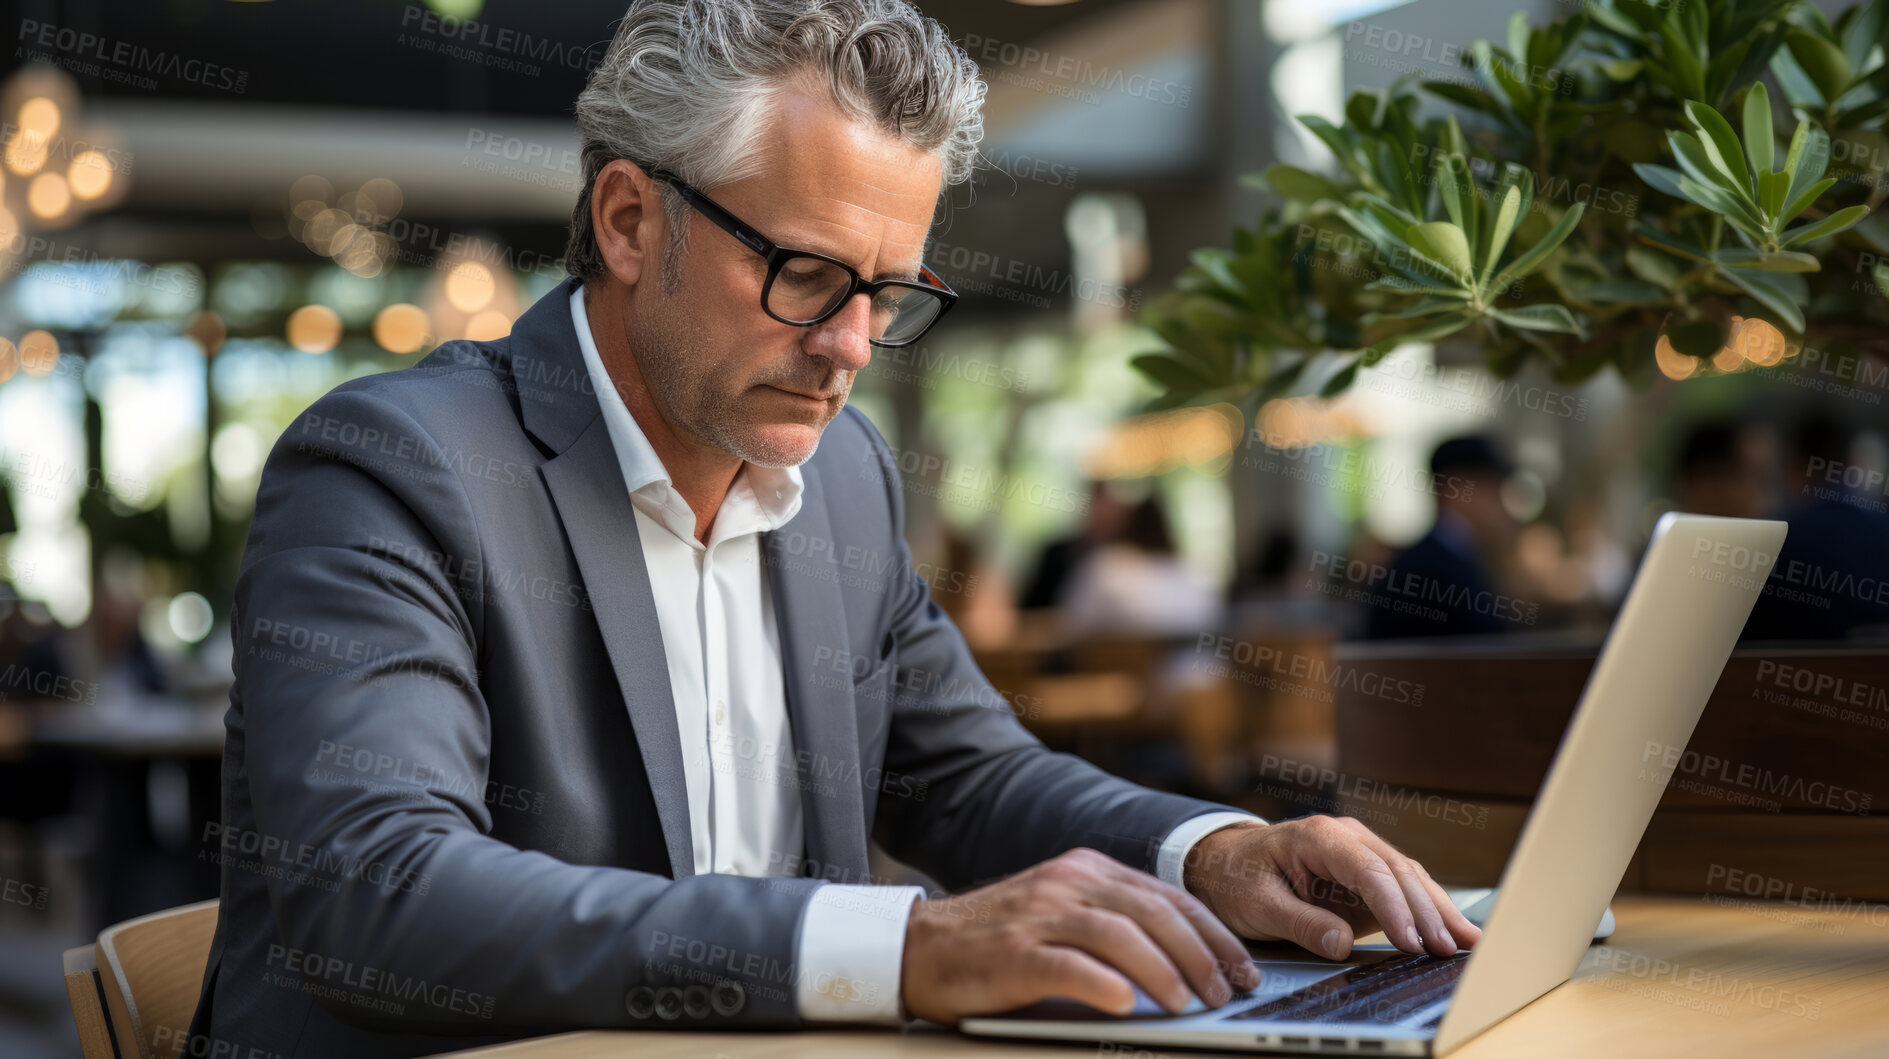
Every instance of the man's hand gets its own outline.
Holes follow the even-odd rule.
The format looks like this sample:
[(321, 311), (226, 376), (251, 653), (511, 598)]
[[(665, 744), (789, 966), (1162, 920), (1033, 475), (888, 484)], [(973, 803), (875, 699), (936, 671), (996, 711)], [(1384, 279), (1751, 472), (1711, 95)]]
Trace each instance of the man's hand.
[(902, 963), (901, 997), (910, 1015), (950, 1025), (963, 1016), (1007, 1011), (1050, 997), (1068, 997), (1112, 1013), (1126, 1014), (1134, 1007), (1133, 983), (1171, 1011), (1181, 1011), (1195, 995), (1211, 1008), (1227, 1003), (1234, 990), (1257, 987), (1258, 976), (1242, 943), (1195, 897), (1095, 850), (1078, 848), (989, 886), (942, 899), (916, 902), (910, 914)]
[(1467, 920), (1420, 864), (1399, 852), (1356, 819), (1315, 816), (1276, 824), (1241, 824), (1215, 831), (1201, 839), (1189, 852), (1182, 880), (1232, 931), (1252, 939), (1288, 939), (1311, 951), (1335, 960), (1345, 958), (1357, 937), (1382, 929), (1391, 943), (1408, 952), (1447, 956), (1476, 943), (1482, 931)]

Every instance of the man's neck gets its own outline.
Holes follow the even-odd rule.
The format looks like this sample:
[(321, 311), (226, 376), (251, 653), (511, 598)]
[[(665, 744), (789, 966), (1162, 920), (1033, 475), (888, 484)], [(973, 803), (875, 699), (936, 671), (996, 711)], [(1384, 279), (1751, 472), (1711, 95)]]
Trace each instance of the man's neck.
[(627, 409), (669, 475), (673, 486), (695, 514), (695, 538), (706, 543), (719, 508), (744, 462), (671, 425), (653, 401), (634, 354), (625, 342), (621, 302), (587, 284), (584, 292), (585, 310), (592, 336), (607, 374)]

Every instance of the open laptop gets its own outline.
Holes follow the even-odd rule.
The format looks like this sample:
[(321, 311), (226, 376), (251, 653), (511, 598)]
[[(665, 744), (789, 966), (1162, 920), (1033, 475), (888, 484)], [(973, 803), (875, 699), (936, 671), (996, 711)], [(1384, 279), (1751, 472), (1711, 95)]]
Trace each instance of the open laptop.
[(1002, 1016), (964, 1019), (958, 1029), (974, 1035), (1227, 1050), (1396, 1055), (1440, 1055), (1453, 1050), (1564, 981), (1577, 969), (1661, 797), (1673, 762), (1682, 753), (1785, 539), (1785, 523), (1668, 513), (1659, 520), (1631, 589), (1608, 637), (1495, 894), (1488, 901), (1484, 934), (1471, 952), (1447, 958), (1391, 951), (1360, 954), (1340, 965), (1307, 954), (1256, 959), (1262, 983), (1218, 1009), (1161, 1017), (1151, 1000), (1126, 1017), (1109, 1016), (1072, 1001), (1050, 1001)]

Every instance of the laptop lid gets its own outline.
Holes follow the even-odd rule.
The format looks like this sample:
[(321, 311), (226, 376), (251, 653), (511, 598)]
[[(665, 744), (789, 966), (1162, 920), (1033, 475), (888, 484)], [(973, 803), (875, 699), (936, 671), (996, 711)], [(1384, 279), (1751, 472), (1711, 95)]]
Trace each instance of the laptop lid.
[(1632, 856), (1773, 565), (1787, 530), (1783, 522), (1667, 514), (1658, 521), (1633, 584), (1609, 634), (1506, 869), (1493, 908), (1435, 1037), (1435, 1053), (1452, 1050), (1561, 983), (1576, 970)]

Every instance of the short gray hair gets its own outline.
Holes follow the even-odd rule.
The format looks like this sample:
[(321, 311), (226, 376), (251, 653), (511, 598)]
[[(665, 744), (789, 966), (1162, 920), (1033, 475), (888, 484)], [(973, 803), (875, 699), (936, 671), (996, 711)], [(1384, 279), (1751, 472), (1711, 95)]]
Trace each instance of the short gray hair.
[[(592, 191), (599, 171), (612, 160), (626, 157), (641, 167), (667, 170), (704, 190), (752, 176), (759, 168), (759, 142), (777, 89), (803, 75), (824, 83), (845, 115), (940, 157), (946, 188), (964, 182), (973, 174), (983, 133), (982, 106), (987, 89), (976, 64), (939, 24), (902, 0), (635, 0), (576, 104), (583, 176), (565, 259), (568, 272), (588, 280), (606, 271), (591, 220)], [(678, 250), (689, 207), (666, 187), (661, 194), (671, 231), (670, 251)]]

